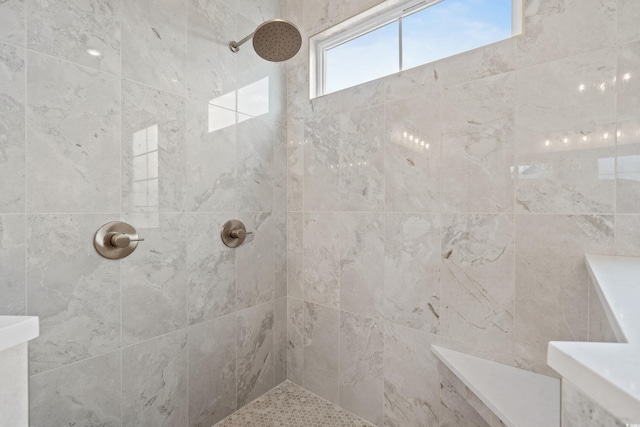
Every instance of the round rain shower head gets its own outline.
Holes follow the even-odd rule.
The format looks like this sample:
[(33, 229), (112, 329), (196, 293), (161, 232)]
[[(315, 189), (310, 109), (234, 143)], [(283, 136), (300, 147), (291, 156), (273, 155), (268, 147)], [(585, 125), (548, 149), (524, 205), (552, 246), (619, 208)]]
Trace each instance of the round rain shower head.
[(302, 37), (300, 32), (294, 24), (288, 21), (280, 19), (275, 19), (264, 22), (260, 25), (253, 34), (249, 35), (239, 42), (231, 42), (229, 46), (233, 52), (239, 52), (239, 46), (253, 36), (253, 43), (254, 49), (259, 56), (268, 61), (275, 62), (281, 62), (290, 59), (297, 54), (301, 47), (302, 43)]

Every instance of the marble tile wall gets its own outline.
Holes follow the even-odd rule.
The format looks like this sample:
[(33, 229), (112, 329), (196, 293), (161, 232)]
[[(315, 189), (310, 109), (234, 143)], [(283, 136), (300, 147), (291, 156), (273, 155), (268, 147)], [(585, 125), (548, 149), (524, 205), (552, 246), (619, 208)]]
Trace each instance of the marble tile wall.
[[(546, 343), (550, 340), (582, 340), (608, 334), (588, 313), (597, 309), (590, 297), (584, 253), (640, 255), (640, 41), (638, 1), (628, 0), (564, 0), (557, 2), (524, 1), (525, 35), (309, 101), (308, 49), (287, 63), (288, 257), (288, 378), (380, 426), (464, 425), (499, 425), (499, 420), (483, 418), (429, 352), (432, 343), (542, 373), (556, 375), (546, 364)], [(310, 36), (378, 3), (378, 1), (288, 0), (288, 16)]]
[[(80, 1), (0, 0), (0, 314), (38, 315), (41, 322), (41, 336), (30, 344), (31, 425), (174, 426), (210, 426), (287, 378), (287, 221), (286, 66), (262, 61), (247, 44), (236, 56), (228, 50), (227, 42), (244, 36), (265, 20), (286, 15), (286, 2), (279, 0), (98, 0)], [(121, 261), (108, 261), (93, 251), (92, 238), (100, 224), (119, 219), (131, 223), (145, 240), (131, 256)], [(218, 233), (226, 219), (241, 218), (255, 235), (244, 247), (234, 251), (223, 246)]]

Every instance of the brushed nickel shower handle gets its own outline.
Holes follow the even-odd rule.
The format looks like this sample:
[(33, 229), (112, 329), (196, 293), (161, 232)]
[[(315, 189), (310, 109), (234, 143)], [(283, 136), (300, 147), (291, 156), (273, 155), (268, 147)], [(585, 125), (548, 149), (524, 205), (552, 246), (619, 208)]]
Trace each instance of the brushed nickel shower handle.
[(249, 235), (253, 234), (253, 232), (248, 232), (244, 229), (240, 228), (235, 229), (231, 230), (230, 235), (232, 238), (237, 239), (244, 239)]
[(131, 242), (135, 242), (144, 241), (144, 239), (124, 233), (110, 233), (108, 236), (109, 242), (112, 246), (120, 248), (124, 248), (130, 246)]

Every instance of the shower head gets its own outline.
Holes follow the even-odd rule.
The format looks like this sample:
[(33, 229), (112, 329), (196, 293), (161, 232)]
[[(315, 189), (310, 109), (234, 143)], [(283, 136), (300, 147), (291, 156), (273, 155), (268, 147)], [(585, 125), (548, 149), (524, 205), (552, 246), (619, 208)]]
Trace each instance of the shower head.
[(253, 33), (238, 42), (233, 41), (229, 45), (232, 52), (237, 53), (240, 46), (252, 37), (254, 49), (259, 56), (268, 61), (275, 62), (281, 62), (290, 59), (297, 54), (302, 44), (302, 37), (300, 32), (294, 24), (288, 21), (280, 19), (274, 19), (261, 23)]

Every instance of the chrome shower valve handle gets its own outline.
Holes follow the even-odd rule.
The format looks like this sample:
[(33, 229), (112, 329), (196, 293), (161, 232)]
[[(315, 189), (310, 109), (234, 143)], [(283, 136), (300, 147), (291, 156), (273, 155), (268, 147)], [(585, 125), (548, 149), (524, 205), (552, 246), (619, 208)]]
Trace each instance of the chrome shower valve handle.
[(139, 237), (136, 230), (130, 225), (119, 221), (115, 221), (103, 225), (96, 233), (94, 239), (94, 246), (98, 253), (102, 256), (109, 259), (121, 259), (131, 254), (137, 247), (138, 243), (145, 240)]

